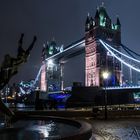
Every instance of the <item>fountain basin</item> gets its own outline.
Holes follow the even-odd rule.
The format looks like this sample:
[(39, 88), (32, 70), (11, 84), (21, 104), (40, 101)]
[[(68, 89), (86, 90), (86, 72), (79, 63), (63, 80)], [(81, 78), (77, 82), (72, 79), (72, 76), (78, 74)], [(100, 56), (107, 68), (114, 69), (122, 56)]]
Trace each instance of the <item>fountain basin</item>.
[(33, 116), (29, 115), (31, 116), (22, 116), (19, 120), (12, 124), (13, 125), (9, 128), (4, 128), (0, 129), (0, 136), (1, 140), (11, 140), (9, 139), (18, 140), (29, 140), (27, 139), (34, 140), (38, 140), (42, 139), (49, 140), (60, 140), (58, 139), (65, 140), (89, 140), (92, 134), (92, 130), (90, 125), (87, 123), (80, 121), (76, 121), (74, 120), (57, 117), (53, 117), (39, 116), (35, 115)]

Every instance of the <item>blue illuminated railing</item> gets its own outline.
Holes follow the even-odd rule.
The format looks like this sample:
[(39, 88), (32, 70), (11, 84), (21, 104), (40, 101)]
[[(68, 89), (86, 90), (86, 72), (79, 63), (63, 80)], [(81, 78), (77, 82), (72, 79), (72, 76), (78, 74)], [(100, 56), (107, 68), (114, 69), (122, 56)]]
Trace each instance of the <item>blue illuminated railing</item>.
[(104, 91), (106, 88), (106, 90), (110, 90), (121, 89), (140, 89), (140, 86), (134, 85), (130, 86), (121, 86), (109, 87), (103, 87)]

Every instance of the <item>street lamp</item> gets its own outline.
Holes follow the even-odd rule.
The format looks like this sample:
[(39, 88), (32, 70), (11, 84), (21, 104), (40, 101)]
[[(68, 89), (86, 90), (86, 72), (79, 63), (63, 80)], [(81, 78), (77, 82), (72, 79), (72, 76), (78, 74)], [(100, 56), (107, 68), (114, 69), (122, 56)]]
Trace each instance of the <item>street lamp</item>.
[(104, 81), (104, 85), (105, 91), (104, 96), (105, 94), (104, 102), (105, 100), (105, 120), (107, 120), (107, 94), (106, 85), (107, 87), (106, 83), (109, 76), (109, 72), (107, 71), (103, 72), (103, 76), (102, 74)]

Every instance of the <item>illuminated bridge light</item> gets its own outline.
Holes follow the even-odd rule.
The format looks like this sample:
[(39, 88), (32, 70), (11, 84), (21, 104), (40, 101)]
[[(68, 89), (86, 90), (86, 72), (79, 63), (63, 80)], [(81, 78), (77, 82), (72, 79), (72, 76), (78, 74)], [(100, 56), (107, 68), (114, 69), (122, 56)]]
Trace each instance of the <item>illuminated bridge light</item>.
[[(115, 87), (106, 87), (106, 91), (107, 90), (112, 90), (121, 89), (119, 90), (124, 89), (140, 89), (140, 86), (127, 86), (123, 87), (121, 86), (117, 86)], [(105, 88), (103, 88), (104, 89), (105, 91)]]
[(139, 63), (140, 63), (140, 61), (136, 59), (125, 54), (119, 51), (112, 47), (108, 44), (104, 42), (104, 44), (110, 48), (123, 56), (128, 58)]
[(33, 85), (35, 86), (36, 83), (39, 79), (40, 73), (41, 75), (42, 66), (41, 66), (37, 75), (34, 81)]
[(106, 49), (108, 51), (118, 60), (125, 65), (130, 68), (138, 72), (140, 72), (140, 69), (136, 68), (130, 64), (126, 62), (120, 58), (109, 49), (102, 40), (99, 39), (99, 40), (101, 43)]

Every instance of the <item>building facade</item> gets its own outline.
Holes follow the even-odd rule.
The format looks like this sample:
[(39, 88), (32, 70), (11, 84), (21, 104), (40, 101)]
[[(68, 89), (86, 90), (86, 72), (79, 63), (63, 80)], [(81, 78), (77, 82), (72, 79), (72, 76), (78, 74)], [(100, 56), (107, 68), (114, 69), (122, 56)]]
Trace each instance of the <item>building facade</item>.
[(42, 61), (41, 78), (41, 83), (40, 88), (41, 86), (41, 91), (45, 91), (43, 92), (50, 91), (57, 91), (61, 89), (62, 83), (61, 85), (62, 80), (61, 76), (62, 74), (61, 69), (61, 65), (58, 61), (51, 59), (47, 59), (50, 57), (62, 51), (63, 51), (63, 45), (60, 46), (59, 47), (53, 39), (51, 42), (46, 42), (48, 43), (44, 44), (42, 51)]
[(116, 49), (120, 51), (121, 51), (120, 45), (121, 41), (121, 26), (118, 16), (115, 24), (111, 22), (111, 20), (107, 13), (105, 8), (103, 7), (105, 6), (100, 6), (97, 10), (94, 18), (89, 16), (88, 14), (85, 25), (85, 85), (88, 86), (103, 86), (104, 82), (102, 75), (102, 74), (104, 71), (108, 71), (109, 72), (109, 76), (107, 84), (109, 86), (113, 86), (120, 85), (122, 81), (121, 74), (121, 65), (119, 61), (117, 60), (110, 54), (106, 50), (101, 44), (99, 41), (99, 39), (101, 39), (107, 43), (108, 43)]

